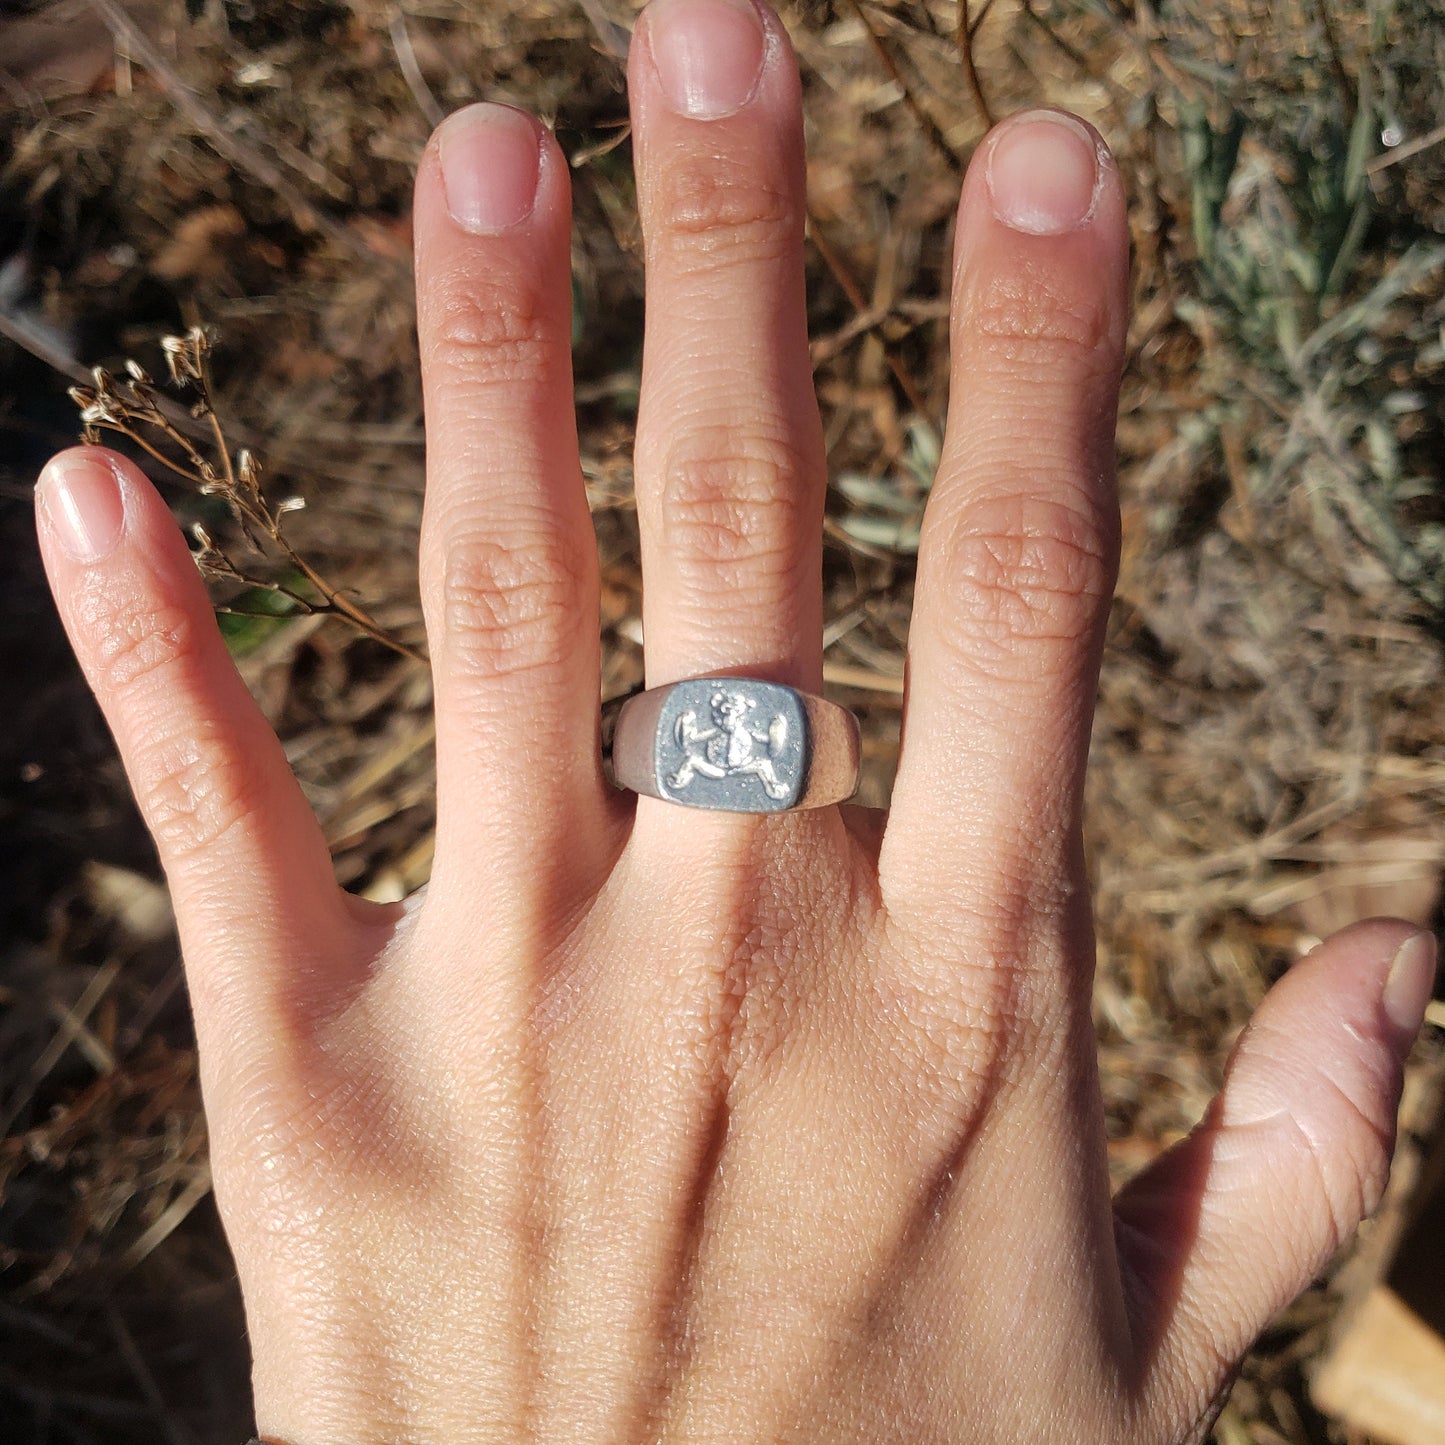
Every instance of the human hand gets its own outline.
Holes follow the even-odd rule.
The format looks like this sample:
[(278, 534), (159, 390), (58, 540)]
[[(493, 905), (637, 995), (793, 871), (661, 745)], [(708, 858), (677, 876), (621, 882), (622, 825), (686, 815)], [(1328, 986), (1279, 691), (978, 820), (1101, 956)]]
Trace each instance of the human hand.
[[(1433, 978), (1433, 943), (1402, 924), (1368, 923), (1337, 937), (1281, 980), (1238, 1045), (1224, 1091), (1198, 1130), (1110, 1202), (1090, 1011), (1093, 948), (1080, 841), (1081, 782), (1116, 541), (1111, 439), (1124, 328), (1127, 237), (1120, 180), (1098, 137), (1070, 118), (1015, 117), (985, 140), (966, 178), (957, 229), (951, 415), (920, 554), (904, 746), (889, 821), (838, 807), (766, 818), (693, 811), (612, 791), (597, 752), (597, 563), (579, 471), (570, 389), (568, 168), (552, 137), (517, 111), (477, 107), (450, 119), (422, 162), (414, 217), (430, 455), (421, 580), (436, 679), (438, 854), (424, 902), (374, 908), (338, 890), (320, 833), (276, 742), (230, 664), (184, 541), (149, 483), (115, 453), (81, 448), (50, 463), (38, 496), (42, 547), (71, 639), (111, 723), (171, 881), (193, 998), (219, 1201), (245, 1290), (261, 1430), (286, 1445), (535, 1440), (1164, 1442), (1199, 1439), (1241, 1353), (1373, 1206), (1387, 1171), (1401, 1067)], [(640, 21), (629, 71), (648, 272), (648, 325), (636, 459), (649, 683), (730, 671), (819, 690), (824, 447), (811, 387), (802, 285), (803, 171), (797, 75), (780, 22), (742, 0), (660, 0)]]

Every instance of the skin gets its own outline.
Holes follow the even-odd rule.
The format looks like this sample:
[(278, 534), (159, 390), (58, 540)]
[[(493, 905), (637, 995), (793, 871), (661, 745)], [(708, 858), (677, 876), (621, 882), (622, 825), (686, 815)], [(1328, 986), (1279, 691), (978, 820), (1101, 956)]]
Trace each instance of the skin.
[[(173, 887), (200, 1045), (217, 1194), (247, 1299), (259, 1429), (286, 1445), (546, 1441), (1178, 1442), (1202, 1439), (1241, 1354), (1374, 1206), (1386, 1177), (1410, 1018), (1385, 1003), (1391, 960), (1414, 930), (1388, 920), (1357, 925), (1290, 969), (1237, 1045), (1223, 1092), (1197, 1131), (1111, 1201), (1089, 1005), (1093, 944), (1080, 842), (1080, 789), (1116, 547), (1112, 430), (1125, 324), (1127, 236), (1120, 176), (1105, 159), (1090, 218), (1062, 235), (1027, 234), (996, 218), (985, 170), (1006, 123), (980, 147), (963, 186), (957, 229), (948, 438), (926, 520), (910, 649), (905, 738), (890, 817), (835, 807), (768, 818), (687, 810), (610, 789), (597, 752), (597, 564), (570, 417), (568, 164), (543, 129), (538, 199), (528, 218), (490, 235), (451, 220), (434, 142), (417, 175), (415, 229), (430, 472), (420, 571), (436, 687), (439, 816), (435, 872), (425, 898), (385, 909), (345, 896), (281, 749), (232, 668), (184, 541), (156, 492), (130, 463), (97, 447), (63, 454), (41, 480), (40, 535), (58, 606), (116, 737)], [(819, 690), (824, 449), (808, 364), (803, 288), (803, 163), (798, 74), (781, 24), (766, 11), (767, 58), (756, 91), (729, 116), (679, 115), (659, 88), (648, 12), (637, 25), (629, 72), (649, 292), (637, 461), (649, 685), (725, 669)], [(66, 467), (118, 488), (124, 526), (102, 558), (67, 551), (57, 522)]]

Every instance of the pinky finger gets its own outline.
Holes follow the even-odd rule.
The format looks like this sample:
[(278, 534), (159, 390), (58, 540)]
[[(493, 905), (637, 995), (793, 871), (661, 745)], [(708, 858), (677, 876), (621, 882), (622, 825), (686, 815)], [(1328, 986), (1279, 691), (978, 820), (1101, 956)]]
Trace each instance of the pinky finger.
[(346, 956), (359, 931), (358, 915), (337, 885), (321, 831), (275, 736), (232, 664), (189, 549), (166, 506), (142, 473), (113, 451), (87, 446), (61, 453), (46, 466), (37, 487), (37, 522), (48, 578), (73, 648), (108, 722), (171, 886), (198, 1026), (224, 1028), (223, 1017), (260, 1023), (278, 1005), (307, 1005), (295, 990), (328, 985), (323, 958)]
[(1119, 1251), (1134, 1314), (1144, 1397), (1173, 1419), (1217, 1404), (1238, 1361), (1272, 1317), (1308, 1285), (1381, 1198), (1392, 1154), (1404, 1059), (1420, 1026), (1435, 976), (1435, 940), (1400, 923), (1374, 920), (1337, 935), (1295, 966), (1271, 991), (1234, 1049), (1223, 1088), (1200, 1127), (1123, 1189), (1115, 1205)]

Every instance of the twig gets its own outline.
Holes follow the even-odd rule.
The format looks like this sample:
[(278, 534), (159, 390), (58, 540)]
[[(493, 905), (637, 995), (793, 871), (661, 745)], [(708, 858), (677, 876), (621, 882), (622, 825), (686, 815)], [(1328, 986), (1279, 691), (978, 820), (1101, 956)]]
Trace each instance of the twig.
[[(1021, 7), (1025, 16), (1036, 26), (1051, 43), (1084, 74), (1094, 78), (1095, 70), (1086, 57), (1071, 44), (1058, 34), (1052, 25), (1034, 10), (1032, 0), (1021, 0)], [(961, 5), (965, 5), (967, 0), (960, 0)]]
[(977, 15), (972, 18), (969, 24), (969, 31), (970, 39), (974, 38), (993, 7), (994, 0), (986, 0)]
[[(868, 315), (874, 309), (848, 270), (844, 262), (825, 237), (819, 224), (810, 211), (808, 217), (809, 234), (820, 255), (854, 309), (860, 315)], [(906, 368), (882, 337), (885, 361), (918, 416), (926, 418), (930, 417), (927, 401)]]
[[(201, 546), (195, 560), (204, 574), (283, 594), (304, 613), (338, 614), (375, 641), (418, 662), (424, 661), (421, 654), (386, 631), (362, 606), (331, 585), (291, 544), (282, 530), (286, 514), (304, 505), (299, 497), (272, 504), (260, 489), (260, 464), (250, 449), (242, 448), (233, 460), (213, 399), (208, 358), (211, 343), (205, 331), (197, 325), (183, 337), (164, 337), (162, 344), (172, 382), (197, 396), (189, 414), (208, 426), (218, 465), (210, 463), (162, 413), (158, 391), (147, 372), (134, 361), (127, 362), (128, 381), (121, 383), (101, 366), (91, 372), (92, 385), (73, 388), (70, 394), (81, 410), (84, 439), (94, 442), (102, 429), (119, 433), (204, 493), (222, 497), (246, 540), (259, 555), (276, 554), (306, 581), (321, 600), (316, 601), (276, 581), (250, 576), (230, 558), (199, 523), (191, 529)], [(182, 450), (184, 462), (167, 455), (144, 436), (144, 428), (157, 430)]]
[(1404, 143), (1385, 153), (1376, 157), (1366, 165), (1366, 173), (1372, 175), (1401, 162), (1445, 140), (1445, 123), (1412, 141)]
[[(58, 347), (38, 329), (26, 325), (24, 318), (0, 309), (0, 335), (75, 384), (91, 386), (94, 374), (76, 358)], [(404, 433), (396, 427), (371, 427), (365, 424), (322, 423), (317, 429), (318, 440), (354, 441), (370, 445), (424, 445), (424, 438), (420, 431)], [(188, 431), (198, 436), (204, 428), (186, 410), (164, 396), (155, 396), (154, 403), (161, 415), (179, 435)], [(351, 474), (312, 454), (306, 457), (306, 472), (332, 481), (352, 482)], [(256, 449), (260, 447), (260, 437), (242, 422), (230, 421), (228, 425), (231, 439), (236, 445)], [(172, 461), (147, 447), (147, 451), (165, 463), (168, 469), (179, 474)]]
[(25, 325), (22, 318), (0, 308), (0, 335), (61, 374), (80, 384), (88, 383), (91, 374), (78, 360), (56, 346), (54, 342), (39, 329)]
[(142, 436), (127, 426), (100, 419), (95, 422), (94, 426), (100, 429), (113, 431), (125, 437), (175, 474), (200, 487), (208, 485), (208, 478), (180, 464), (157, 449)]
[(202, 1165), (194, 1168), (191, 1178), (159, 1216), (120, 1256), (118, 1267), (124, 1271), (132, 1269), (141, 1263), (180, 1226), (199, 1203), (210, 1194), (212, 1185), (209, 1165)]
[(56, 1033), (32, 1066), (25, 1080), (9, 1102), (0, 1121), (0, 1138), (5, 1137), (28, 1105), (39, 1086), (64, 1055), (119, 974), (121, 963), (120, 958), (111, 958), (94, 974), (74, 1006), (67, 1011)]
[(904, 677), (900, 674), (887, 674), (862, 667), (825, 661), (823, 667), (824, 681), (837, 686), (868, 691), (901, 698), (904, 692)]
[(954, 171), (962, 173), (963, 165), (938, 124), (923, 108), (882, 37), (876, 32), (858, 0), (848, 0), (874, 50), (891, 79), (900, 87), (905, 104), (935, 147)]
[(866, 311), (858, 313), (842, 327), (830, 334), (813, 341), (810, 345), (810, 359), (814, 371), (831, 361), (857, 339), (882, 324), (892, 313), (889, 307), (873, 307)]
[(580, 5), (596, 32), (603, 51), (625, 66), (628, 55), (630, 40), (629, 32), (610, 18), (603, 9), (600, 0), (579, 0)]
[(444, 118), (444, 112), (430, 89), (422, 72), (407, 28), (404, 14), (398, 5), (392, 4), (389, 8), (389, 33), (400, 70), (419, 108), (433, 129), (439, 126)]
[(1289, 850), (1353, 813), (1359, 806), (1358, 799), (1351, 795), (1331, 799), (1267, 834), (1210, 854), (1174, 860), (1129, 874), (1128, 887), (1141, 890), (1185, 882), (1201, 883), (1205, 880), (1248, 871), (1265, 862), (1277, 859)]
[(950, 313), (949, 302), (904, 297), (885, 305), (874, 305), (864, 312), (857, 314), (836, 331), (815, 339), (810, 344), (810, 359), (814, 372), (832, 360), (861, 336), (893, 321), (895, 325), (892, 335), (884, 334), (883, 341), (896, 343), (928, 323), (947, 318)]
[(994, 121), (993, 114), (986, 97), (976, 65), (973, 50), (974, 29), (970, 25), (968, 0), (958, 0), (956, 40), (966, 77), (982, 119), (988, 128), (992, 128)]

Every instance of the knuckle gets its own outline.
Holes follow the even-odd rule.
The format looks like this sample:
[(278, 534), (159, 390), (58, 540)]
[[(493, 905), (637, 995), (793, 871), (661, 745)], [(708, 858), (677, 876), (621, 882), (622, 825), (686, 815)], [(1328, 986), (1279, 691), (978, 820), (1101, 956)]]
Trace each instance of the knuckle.
[(939, 546), (942, 578), (962, 630), (952, 639), (967, 652), (973, 667), (1006, 674), (1022, 651), (1048, 645), (1072, 649), (1090, 638), (1109, 602), (1116, 568), (1117, 539), (1091, 507), (1081, 508), (1056, 500), (1014, 493), (984, 502), (969, 502), (957, 519), (945, 524)]
[(745, 571), (754, 582), (760, 572), (785, 572), (791, 564), (803, 510), (801, 465), (792, 448), (783, 440), (762, 435), (740, 436), (730, 429), (706, 429), (671, 451), (663, 469), (660, 504), (662, 530), (669, 552), (687, 564)]
[(467, 386), (513, 383), (527, 385), (542, 381), (549, 373), (550, 329), (533, 290), (521, 281), (502, 277), (485, 281), (469, 276), (453, 285), (439, 288), (443, 294), (430, 318), (430, 350), (444, 373)]
[(1047, 848), (1031, 853), (1022, 823), (1001, 834), (999, 856), (964, 883), (945, 909), (929, 906), (926, 917), (901, 911), (889, 914), (893, 967), (880, 971), (893, 992), (889, 1003), (916, 1023), (914, 1034), (927, 1077), (940, 1081), (973, 1074), (999, 1089), (1015, 1087), (1027, 1078), (1045, 1077), (1060, 1061), (1071, 1031), (1066, 1003), (1057, 986), (1060, 977), (1078, 967), (1062, 921), (1071, 908), (1072, 888)]
[(1030, 266), (1004, 274), (990, 274), (977, 283), (960, 314), (977, 347), (1001, 365), (1052, 368), (1062, 361), (1080, 366), (1088, 373), (1115, 370), (1117, 323), (1103, 293), (1089, 294), (1066, 286), (1047, 268)]
[(192, 690), (185, 674), (194, 656), (196, 620), (185, 608), (159, 600), (93, 618), (99, 690), (121, 700), (132, 725), (126, 729), (136, 741), (128, 762), (138, 802), (163, 857), (171, 862), (205, 851), (241, 822), (259, 811), (261, 802), (245, 762), (227, 743), (224, 726), (188, 710), (178, 720), (176, 707)]
[(108, 612), (93, 619), (96, 656), (101, 685), (116, 693), (131, 693), (145, 686), (148, 679), (163, 676), (191, 655), (194, 643), (194, 625), (186, 609), (160, 601), (118, 613)]
[(684, 262), (691, 260), (704, 264), (776, 259), (801, 242), (801, 213), (789, 192), (753, 172), (738, 158), (712, 158), (706, 166), (687, 164), (665, 169), (658, 183), (659, 241)]
[(152, 743), (136, 762), (136, 790), (142, 811), (164, 857), (172, 861), (207, 851), (236, 826), (261, 811), (253, 780), (241, 759), (203, 723), (182, 736), (174, 736)]
[(245, 1211), (248, 1231), (263, 1238), (269, 1248), (304, 1251), (322, 1245), (325, 1221), (333, 1227), (349, 1216), (358, 1183), (434, 1190), (441, 1184), (442, 1122), (409, 1107), (397, 1090), (395, 1078), (383, 1064), (367, 1062), (348, 1068), (321, 1066), (301, 1081), (272, 1076), (252, 1088), (228, 1130), (224, 1150), (216, 1153), (227, 1164), (217, 1183), (225, 1183), (227, 1205)]
[(886, 1000), (889, 1016), (908, 1020), (909, 1027), (889, 1043), (893, 1073), (902, 1091), (931, 1106), (968, 1114), (988, 1106), (1008, 1073), (1008, 1058), (1021, 1049), (1020, 1020), (1012, 1019), (1002, 972), (988, 972), (973, 959), (956, 959), (950, 979), (945, 982), (941, 970), (899, 960), (879, 971), (876, 986)]
[(509, 544), (476, 539), (455, 545), (448, 554), (443, 585), (443, 626), (450, 661), (464, 677), (476, 681), (560, 666), (584, 606), (585, 572), (580, 562), (548, 539), (517, 534)]

